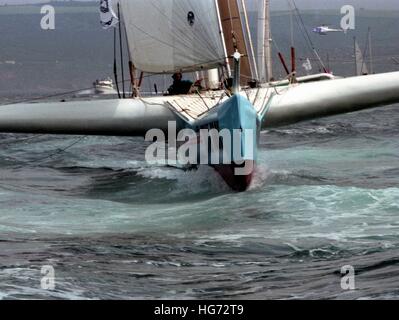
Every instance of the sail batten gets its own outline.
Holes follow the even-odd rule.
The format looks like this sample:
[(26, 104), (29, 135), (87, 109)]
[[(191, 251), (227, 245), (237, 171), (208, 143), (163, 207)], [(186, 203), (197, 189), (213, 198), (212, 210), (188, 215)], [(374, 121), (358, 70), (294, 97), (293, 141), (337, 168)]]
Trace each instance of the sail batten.
[(183, 1), (179, 0), (120, 0), (129, 45), (131, 58), (136, 68), (149, 73), (167, 73), (177, 71), (191, 71), (214, 68), (225, 64), (226, 54), (220, 28), (218, 9), (214, 0), (187, 0)]

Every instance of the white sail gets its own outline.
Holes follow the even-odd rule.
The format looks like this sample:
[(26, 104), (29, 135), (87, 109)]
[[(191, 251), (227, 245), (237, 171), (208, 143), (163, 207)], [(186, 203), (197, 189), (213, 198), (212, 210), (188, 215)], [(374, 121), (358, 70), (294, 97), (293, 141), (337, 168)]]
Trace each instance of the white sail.
[(361, 75), (369, 74), (369, 72), (365, 61), (363, 55), (362, 51), (359, 46), (358, 43), (355, 38), (355, 50), (356, 68), (356, 75), (360, 76)]
[(224, 44), (220, 27), (220, 23), (215, 0), (125, 0), (120, 0), (121, 11), (126, 30), (131, 58), (136, 68), (149, 73), (171, 72), (176, 71), (192, 71), (217, 67), (225, 63), (226, 58)]

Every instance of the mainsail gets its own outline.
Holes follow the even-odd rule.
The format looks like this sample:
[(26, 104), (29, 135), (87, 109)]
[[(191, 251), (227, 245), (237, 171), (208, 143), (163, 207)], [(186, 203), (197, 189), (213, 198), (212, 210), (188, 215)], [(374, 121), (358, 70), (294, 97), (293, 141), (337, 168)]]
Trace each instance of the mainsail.
[(138, 70), (150, 73), (168, 73), (176, 71), (193, 71), (213, 68), (226, 64), (226, 53), (218, 12), (217, 4), (215, 0), (135, 0), (120, 0), (121, 10), (126, 31), (131, 59)]

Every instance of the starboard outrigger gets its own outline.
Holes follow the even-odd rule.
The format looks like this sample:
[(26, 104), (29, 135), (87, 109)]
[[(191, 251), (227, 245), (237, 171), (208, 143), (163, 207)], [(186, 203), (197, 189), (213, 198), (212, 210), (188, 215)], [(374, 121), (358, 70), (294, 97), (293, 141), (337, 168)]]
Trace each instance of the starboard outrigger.
[[(230, 87), (177, 96), (134, 97), (129, 99), (37, 103), (9, 105), (0, 107), (0, 132), (132, 136), (144, 136), (154, 128), (167, 132), (170, 122), (175, 122), (177, 130), (191, 129), (199, 134), (197, 144), (201, 144), (200, 133), (201, 129), (240, 131), (240, 154), (235, 154), (232, 145), (220, 143), (217, 151), (230, 150), (230, 163), (213, 163), (210, 156), (207, 164), (215, 168), (230, 187), (238, 191), (245, 191), (250, 184), (254, 171), (257, 153), (256, 148), (261, 130), (292, 124), (302, 121), (387, 105), (399, 102), (399, 72), (341, 79), (336, 79), (329, 75), (298, 79), (277, 85), (267, 81), (254, 85), (256, 64), (252, 49), (248, 49), (249, 35), (245, 36), (243, 30), (248, 30), (242, 13), (245, 9), (244, 0), (159, 0), (155, 1), (131, 0), (120, 0), (119, 2), (126, 31), (130, 56), (135, 69), (148, 73), (166, 73), (218, 69), (222, 80), (234, 77), (234, 84)], [(236, 174), (243, 166), (251, 170)], [(264, 0), (263, 7), (267, 8), (268, 1)], [(252, 86), (246, 86), (249, 79)], [(266, 34), (269, 42), (269, 30)], [(269, 57), (262, 58), (270, 61)]]

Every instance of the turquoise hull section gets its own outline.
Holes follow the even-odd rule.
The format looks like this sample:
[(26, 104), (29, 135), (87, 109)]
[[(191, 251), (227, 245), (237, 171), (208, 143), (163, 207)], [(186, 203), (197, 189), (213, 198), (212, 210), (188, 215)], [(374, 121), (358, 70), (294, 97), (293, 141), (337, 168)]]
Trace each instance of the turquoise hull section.
[[(258, 139), (260, 131), (258, 118), (256, 111), (250, 101), (240, 95), (235, 95), (221, 106), (218, 112), (218, 116), (221, 129), (228, 129), (233, 136), (233, 130), (241, 130), (242, 134), (241, 135), (241, 160), (250, 160), (257, 161), (258, 145)], [(240, 159), (233, 159), (233, 161), (239, 161)]]
[[(231, 152), (230, 156), (233, 163), (236, 163), (244, 161), (256, 161), (258, 154), (258, 145), (260, 130), (260, 122), (256, 111), (251, 103), (244, 97), (236, 94), (219, 106), (210, 111), (208, 115), (192, 124), (190, 128), (197, 132), (198, 132), (202, 129), (216, 129), (220, 132), (228, 130), (232, 138), (231, 145), (229, 149)], [(240, 140), (239, 152), (237, 152), (237, 143), (232, 142), (237, 141), (238, 137)], [(227, 146), (224, 144), (225, 150)]]
[[(187, 126), (197, 132), (199, 155), (203, 155), (198, 159), (198, 163), (205, 164), (213, 167), (233, 190), (242, 192), (247, 190), (251, 184), (258, 154), (258, 144), (260, 132), (260, 121), (256, 111), (251, 103), (244, 97), (240, 95), (235, 95), (219, 106), (214, 108), (203, 118)], [(201, 130), (217, 130), (219, 139), (217, 147), (209, 148), (209, 141), (206, 145), (205, 150), (205, 157), (201, 152), (203, 145), (203, 138)], [(204, 158), (208, 158), (208, 163), (199, 162)], [(229, 139), (224, 138), (227, 132)], [(217, 163), (213, 162), (216, 158)]]

